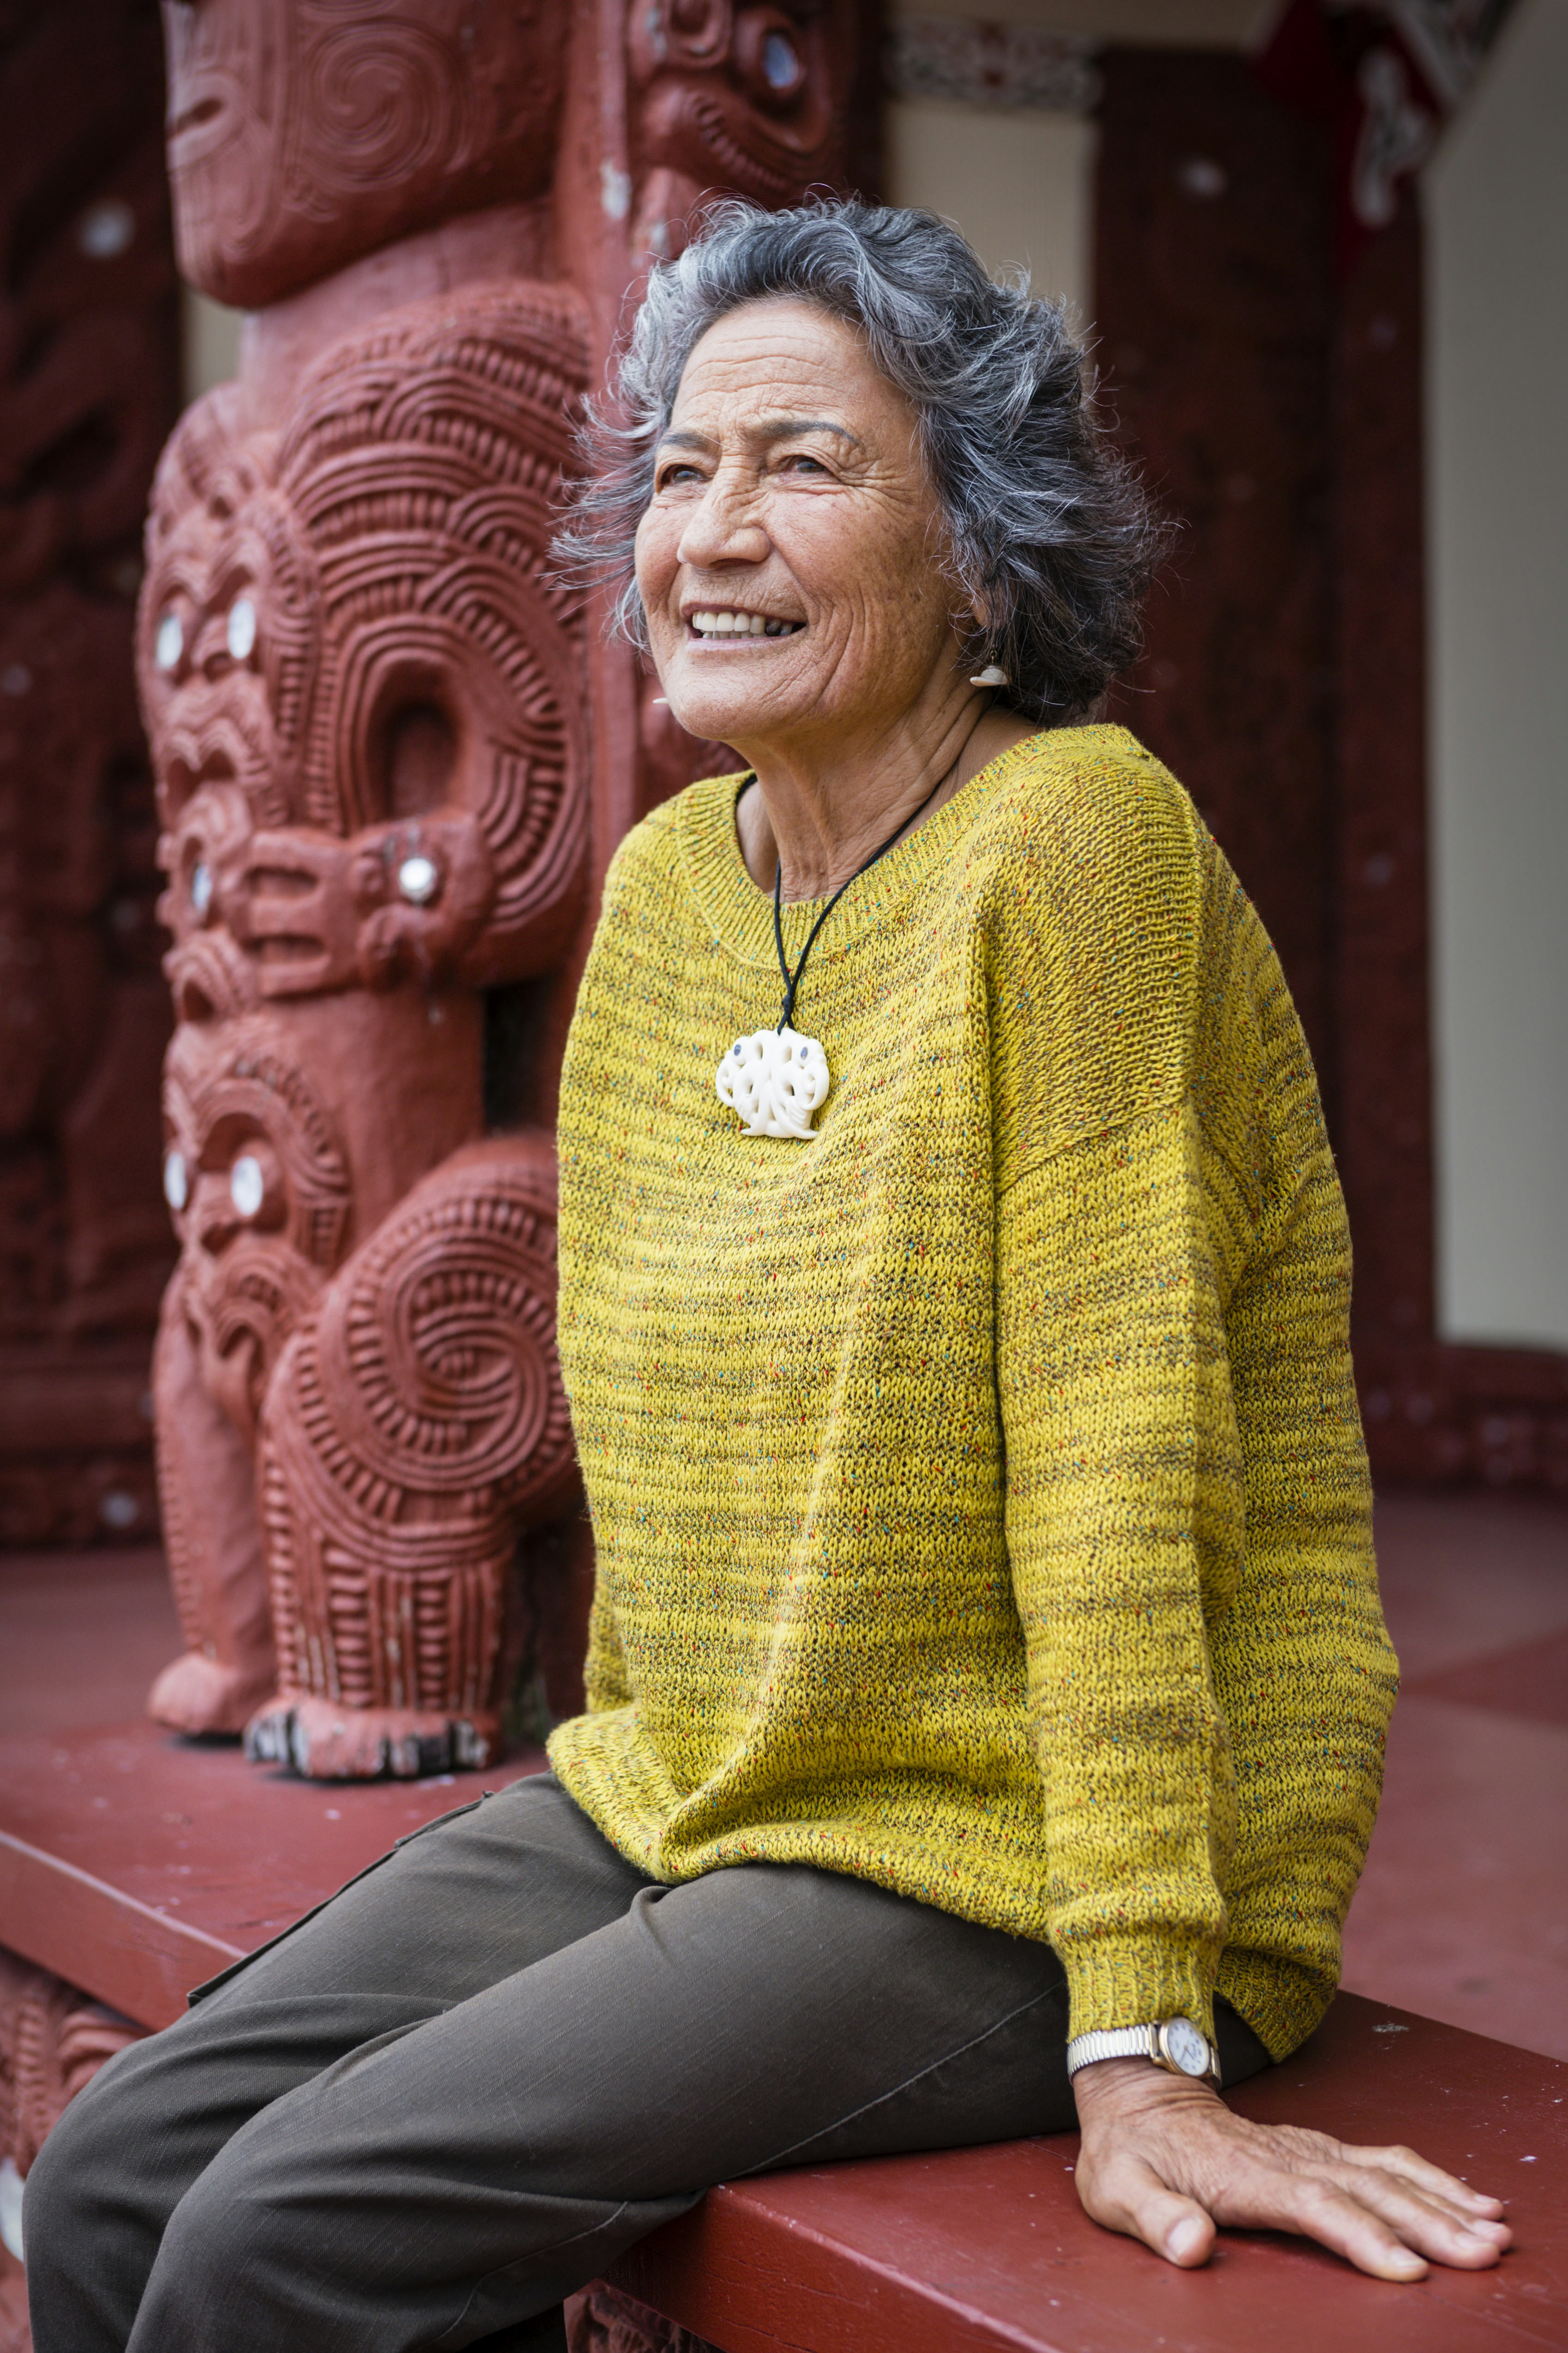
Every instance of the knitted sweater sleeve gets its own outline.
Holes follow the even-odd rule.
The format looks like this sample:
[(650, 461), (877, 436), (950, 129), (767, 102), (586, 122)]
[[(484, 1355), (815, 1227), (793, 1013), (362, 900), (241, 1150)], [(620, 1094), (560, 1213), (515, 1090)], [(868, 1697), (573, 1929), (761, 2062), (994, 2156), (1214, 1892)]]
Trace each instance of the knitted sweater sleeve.
[[(1381, 1789), (1385, 1731), (1397, 1691), (1397, 1664), (1382, 1620), (1372, 1538), (1372, 1496), (1349, 1345), (1351, 1254), (1347, 1223), (1305, 1039), (1277, 961), (1228, 871), (1215, 856), (1215, 964), (1245, 967), (1215, 998), (1199, 1052), (1200, 1071), (1244, 1071), (1263, 1117), (1246, 1118), (1247, 1098), (1198, 1086), (1207, 1137), (1209, 1229), (1226, 1236), (1236, 1277), (1225, 1301), (1226, 1343), (1242, 1456), (1246, 1544), (1232, 1604), (1209, 1628), (1213, 1678), (1229, 1728), (1237, 1784), (1238, 1835), (1226, 1890), (1229, 1928), (1217, 1984), (1278, 2058), (1287, 2054), (1324, 2011), (1339, 1978), (1342, 1926), (1367, 1852)], [(1244, 1009), (1256, 1039), (1245, 1055), (1226, 1048), (1220, 1008), (1234, 1025)]]
[(1072, 2034), (1186, 2014), (1212, 2033), (1212, 2000), (1227, 1921), (1223, 1892), (1236, 1835), (1236, 1782), (1228, 1731), (1213, 1677), (1205, 1628), (1234, 1593), (1244, 1540), (1243, 1472), (1215, 1270), (1205, 1229), (1203, 1139), (1191, 1105), (1183, 1103), (1076, 1145), (1020, 1176), (1001, 1203), (997, 1263), (999, 1377), (1007, 1465), (1006, 1532), (1015, 1592), (1026, 1638), (1031, 1733), (1047, 1797), (1047, 1925), (1068, 1976)]
[(1047, 1922), (1069, 1978), (1073, 2033), (1185, 2013), (1211, 2031), (1215, 1990), (1234, 2000), (1278, 2057), (1300, 2041), (1326, 2004), (1338, 1974), (1339, 1932), (1370, 1837), (1394, 1675), (1371, 1565), (1370, 1497), (1349, 1369), (1349, 1240), (1304, 1042), (1267, 934), (1189, 808), (1184, 851), (1170, 814), (1146, 805), (1131, 849), (1119, 845), (1099, 893), (1078, 887), (1042, 930), (1059, 948), (1029, 976), (1033, 1039), (1008, 1048), (1013, 1092), (1001, 1110), (1021, 1145), (997, 1203), (997, 1332), (1010, 1564), (1026, 1640), (1032, 1737), (1047, 1798)]

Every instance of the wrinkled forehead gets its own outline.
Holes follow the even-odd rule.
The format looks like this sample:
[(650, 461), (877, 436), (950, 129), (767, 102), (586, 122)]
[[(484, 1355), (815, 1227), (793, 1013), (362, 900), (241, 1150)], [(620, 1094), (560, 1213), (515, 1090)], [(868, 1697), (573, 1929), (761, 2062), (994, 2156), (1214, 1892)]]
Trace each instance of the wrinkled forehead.
[(912, 404), (876, 366), (864, 334), (857, 326), (813, 302), (782, 295), (747, 302), (724, 314), (698, 339), (685, 363), (673, 401), (668, 429), (673, 434), (694, 431), (721, 438), (787, 418), (841, 428), (861, 445), (879, 451), (908, 448), (916, 420)]

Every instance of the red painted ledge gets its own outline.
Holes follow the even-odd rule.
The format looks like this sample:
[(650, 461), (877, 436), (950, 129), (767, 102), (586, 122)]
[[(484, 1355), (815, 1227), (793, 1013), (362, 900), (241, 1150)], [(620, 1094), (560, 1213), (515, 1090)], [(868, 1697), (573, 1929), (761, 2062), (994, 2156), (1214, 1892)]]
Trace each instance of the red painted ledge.
[(1260, 2121), (1300, 2123), (1366, 2145), (1401, 2141), (1508, 2200), (1519, 2244), (1497, 2271), (1468, 2274), (1437, 2269), (1414, 2287), (1370, 2281), (1323, 2250), (1273, 2233), (1226, 2233), (1209, 2267), (1185, 2274), (1087, 2221), (1074, 2193), (1075, 2136), (802, 2170), (721, 2187), (691, 2213), (636, 2246), (611, 2275), (614, 2284), (731, 2353), (1002, 2353), (1002, 2348), (1041, 2353), (1515, 2353), (1568, 2347), (1568, 2065), (1351, 1996), (1341, 1996), (1323, 2028), (1294, 2060), (1233, 2094), (1235, 2106)]
[[(1510, 2200), (1519, 2244), (1499, 2272), (1440, 2273), (1408, 2289), (1365, 2280), (1321, 2250), (1268, 2234), (1227, 2234), (1209, 2268), (1186, 2274), (1088, 2222), (1074, 2196), (1072, 2136), (799, 2171), (726, 2186), (629, 2253), (614, 2282), (731, 2353), (976, 2353), (1018, 2348), (1033, 2353), (1562, 2353), (1568, 2345), (1568, 2065), (1347, 1995), (1297, 2058), (1234, 2094), (1237, 2108), (1260, 2119), (1312, 2125), (1355, 2142), (1403, 2141)], [(138, 1724), (0, 1741), (0, 1942), (151, 2027), (180, 2015), (187, 1989), (284, 1927), (420, 1822), (542, 1764), (535, 1751), (481, 1774), (342, 1788), (247, 1766), (232, 1746), (192, 1746)]]

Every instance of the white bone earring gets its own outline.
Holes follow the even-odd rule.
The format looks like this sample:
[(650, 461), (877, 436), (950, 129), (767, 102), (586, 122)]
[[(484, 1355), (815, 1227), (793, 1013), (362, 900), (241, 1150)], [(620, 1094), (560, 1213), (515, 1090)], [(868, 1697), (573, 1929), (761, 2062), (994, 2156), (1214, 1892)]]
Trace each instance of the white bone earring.
[(969, 683), (977, 687), (997, 687), (1009, 685), (1010, 681), (1006, 672), (994, 661), (987, 664), (981, 673), (970, 679)]

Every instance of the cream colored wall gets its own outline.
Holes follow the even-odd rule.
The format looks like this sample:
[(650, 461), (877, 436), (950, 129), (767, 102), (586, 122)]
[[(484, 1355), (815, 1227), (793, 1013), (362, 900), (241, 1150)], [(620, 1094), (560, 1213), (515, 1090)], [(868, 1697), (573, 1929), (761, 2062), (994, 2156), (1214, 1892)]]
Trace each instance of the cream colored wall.
[[(1068, 297), (1087, 324), (1090, 303), (1092, 194), (1097, 132), (1091, 121), (1042, 109), (970, 105), (931, 99), (889, 99), (884, 115), (886, 187), (890, 202), (924, 206), (957, 222), (994, 272), (1014, 263), (1029, 268), (1036, 291)], [(1077, 35), (1095, 40), (1237, 48), (1255, 40), (1275, 12), (1279, 0), (896, 0), (889, 15), (893, 26), (926, 21), (970, 23), (979, 19), (1044, 34)]]
[(944, 100), (900, 99), (889, 101), (884, 118), (886, 185), (890, 202), (927, 208), (957, 223), (992, 271), (1020, 264), (1030, 270), (1036, 293), (1064, 297), (1086, 313), (1089, 292), (1095, 126), (1076, 117), (1044, 111), (972, 107)]
[(182, 325), (184, 397), (188, 404), (218, 383), (231, 379), (237, 373), (239, 332), (243, 312), (218, 304), (186, 287), (182, 294)]
[(1561, 0), (1520, 0), (1471, 100), (1426, 171), (1423, 193), (1428, 229), (1428, 515), (1440, 1329), (1450, 1339), (1568, 1345), (1568, 6)]

